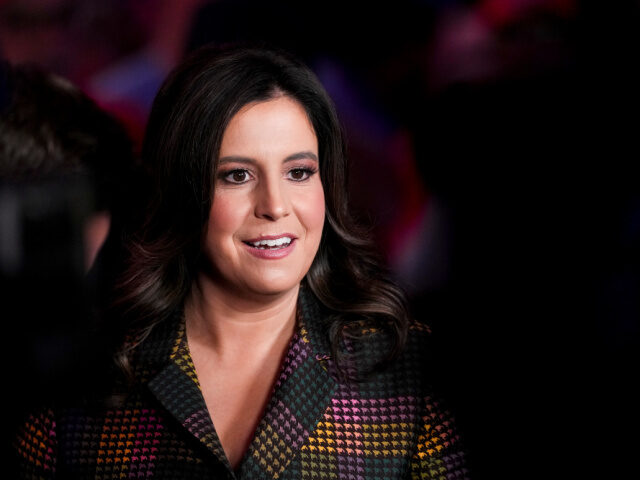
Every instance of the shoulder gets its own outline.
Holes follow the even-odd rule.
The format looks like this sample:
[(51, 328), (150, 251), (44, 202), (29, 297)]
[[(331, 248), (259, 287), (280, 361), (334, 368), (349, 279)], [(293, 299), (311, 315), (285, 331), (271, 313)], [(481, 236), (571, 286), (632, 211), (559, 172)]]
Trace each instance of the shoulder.
[(418, 421), (416, 447), (411, 459), (411, 478), (439, 478), (444, 475), (448, 478), (461, 480), (468, 478), (465, 457), (466, 452), (459, 432), (456, 426), (455, 416), (447, 405), (447, 401), (440, 396), (433, 386), (434, 370), (438, 368), (430, 348), (432, 337), (430, 328), (422, 323), (414, 322), (409, 329), (407, 340), (402, 356), (420, 378), (419, 399), (420, 417)]
[[(404, 347), (396, 359), (385, 367), (375, 371), (358, 388), (361, 395), (383, 401), (380, 406), (383, 417), (395, 428), (399, 428), (403, 425), (412, 438), (410, 452), (410, 467), (412, 478), (438, 478), (444, 475), (448, 478), (462, 479), (467, 478), (465, 459), (465, 450), (456, 423), (453, 412), (448, 408), (446, 400), (442, 398), (433, 387), (434, 366), (430, 348), (432, 338), (430, 330), (425, 324), (413, 323), (409, 329)], [(384, 340), (380, 339), (372, 340), (373, 344)]]
[(19, 428), (13, 441), (13, 445), (17, 458), (16, 468), (24, 478), (49, 478), (54, 476), (56, 468), (57, 449), (56, 417), (54, 411), (49, 408), (43, 408), (28, 414)]
[(429, 328), (424, 324), (415, 322), (410, 325), (403, 341), (399, 342), (397, 351), (390, 361), (383, 361), (378, 368), (370, 363), (381, 358), (382, 354), (393, 351), (396, 339), (386, 328), (374, 327), (364, 323), (351, 328), (356, 332), (352, 335), (356, 340), (352, 348), (359, 365), (362, 371), (370, 370), (374, 373), (390, 375), (400, 378), (424, 378), (432, 367), (429, 357), (431, 336)]
[(353, 434), (357, 445), (360, 440), (365, 458), (387, 459), (390, 463), (403, 466), (399, 469), (410, 474), (408, 478), (429, 479), (433, 478), (466, 479), (467, 473), (465, 456), (466, 452), (452, 413), (431, 386), (427, 373), (428, 369), (420, 359), (417, 349), (423, 343), (421, 338), (424, 332), (418, 331), (407, 343), (407, 347), (399, 357), (385, 368), (376, 370), (360, 382), (341, 384), (334, 394), (331, 410), (335, 423), (336, 435), (349, 439)]
[(468, 471), (466, 467), (466, 451), (458, 431), (455, 425), (455, 420), (450, 410), (432, 393), (422, 398), (422, 415), (418, 424), (416, 445), (410, 463), (411, 478), (446, 478), (463, 480), (468, 478)]
[(38, 410), (28, 415), (14, 438), (14, 451), (17, 455), (17, 468), (20, 478), (93, 478), (105, 462), (114, 465), (103, 471), (104, 475), (118, 472), (119, 465), (128, 458), (124, 446), (130, 444), (134, 439), (148, 444), (151, 434), (156, 442), (164, 439), (157, 437), (156, 432), (163, 432), (167, 424), (165, 417), (154, 402), (141, 390), (137, 388), (118, 404), (111, 404), (109, 400), (102, 399), (94, 402), (81, 401), (62, 406), (58, 405)]

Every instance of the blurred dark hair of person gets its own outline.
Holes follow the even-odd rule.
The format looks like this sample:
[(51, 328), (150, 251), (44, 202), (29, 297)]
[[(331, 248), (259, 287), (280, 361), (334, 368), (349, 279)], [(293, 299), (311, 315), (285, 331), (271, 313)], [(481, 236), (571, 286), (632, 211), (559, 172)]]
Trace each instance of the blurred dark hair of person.
[[(84, 246), (80, 249), (73, 245), (76, 256), (70, 264), (79, 270), (88, 269), (107, 234), (111, 215), (123, 207), (117, 203), (124, 198), (126, 172), (133, 164), (131, 142), (122, 125), (99, 107), (87, 96), (67, 80), (34, 68), (3, 64), (3, 97), (0, 116), (0, 180), (5, 191), (12, 185), (19, 188), (24, 207), (30, 192), (26, 187), (59, 189), (55, 197), (40, 198), (40, 203), (48, 205), (49, 210), (59, 205), (52, 205), (53, 199), (63, 201), (73, 199), (73, 207), (66, 212), (76, 217), (72, 222), (77, 225), (84, 224), (81, 234)], [(14, 251), (12, 256), (6, 255), (8, 230), (2, 238), (4, 246), (0, 260), (4, 273), (19, 269), (20, 252)], [(52, 263), (55, 259), (49, 242), (48, 255)], [(76, 222), (81, 216), (84, 222)]]
[(114, 221), (122, 210), (129, 169), (133, 166), (132, 145), (123, 127), (86, 95), (66, 80), (33, 67), (11, 65), (3, 61), (0, 74), (0, 287), (3, 293), (1, 317), (9, 347), (5, 349), (3, 360), (11, 359), (11, 388), (17, 420), (32, 401), (40, 401), (51, 392), (63, 393), (84, 380), (80, 377), (85, 354), (89, 350), (91, 329), (89, 284), (86, 274)]

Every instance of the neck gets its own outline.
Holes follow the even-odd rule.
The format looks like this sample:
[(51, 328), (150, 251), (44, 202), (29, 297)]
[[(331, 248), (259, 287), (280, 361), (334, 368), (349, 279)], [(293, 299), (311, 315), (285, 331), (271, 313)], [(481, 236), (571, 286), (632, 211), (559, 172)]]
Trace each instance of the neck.
[(259, 354), (279, 347), (285, 348), (295, 329), (296, 309), (299, 286), (282, 294), (261, 296), (242, 294), (236, 295), (220, 288), (213, 282), (201, 278), (194, 282), (191, 294), (185, 305), (185, 314), (189, 342), (195, 342), (221, 358), (231, 357), (248, 352)]

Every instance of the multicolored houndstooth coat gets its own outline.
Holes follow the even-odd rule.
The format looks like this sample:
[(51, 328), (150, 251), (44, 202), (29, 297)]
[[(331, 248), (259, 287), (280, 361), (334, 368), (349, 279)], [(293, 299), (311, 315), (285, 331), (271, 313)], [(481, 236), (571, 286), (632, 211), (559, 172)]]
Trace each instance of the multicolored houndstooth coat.
[[(321, 311), (311, 293), (302, 287), (299, 302), (299, 327), (290, 344), (271, 398), (244, 459), (235, 472), (230, 468), (207, 410), (189, 352), (182, 320), (156, 328), (140, 348), (136, 371), (139, 382), (123, 404), (114, 408), (89, 407), (46, 410), (31, 416), (16, 441), (23, 478), (104, 479), (154, 478), (161, 479), (457, 479), (467, 478), (458, 438), (448, 415), (431, 396), (423, 378), (423, 331), (417, 327), (412, 330), (406, 350), (392, 366), (359, 382), (347, 382), (336, 375)], [(366, 353), (382, 347), (383, 335), (372, 332), (357, 358), (372, 357)]]

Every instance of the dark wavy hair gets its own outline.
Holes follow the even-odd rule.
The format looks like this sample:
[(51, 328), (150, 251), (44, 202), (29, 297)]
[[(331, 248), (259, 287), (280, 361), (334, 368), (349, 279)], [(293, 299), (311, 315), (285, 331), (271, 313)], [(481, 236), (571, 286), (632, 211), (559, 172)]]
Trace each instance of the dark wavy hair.
[(346, 150), (340, 125), (332, 102), (311, 70), (287, 53), (273, 49), (235, 46), (206, 46), (194, 52), (169, 75), (157, 95), (150, 116), (142, 152), (145, 186), (142, 190), (143, 207), (132, 217), (123, 237), (126, 254), (110, 298), (108, 316), (111, 322), (118, 322), (123, 335), (117, 339), (125, 347), (118, 349), (117, 362), (124, 371), (130, 371), (129, 360), (134, 349), (158, 323), (164, 321), (182, 309), (197, 272), (211, 205), (219, 151), (224, 131), (232, 117), (245, 105), (285, 95), (297, 100), (304, 108), (314, 128), (319, 147), (319, 167), (326, 200), (326, 219), (319, 250), (304, 281), (323, 306), (331, 313), (329, 330), (335, 356), (341, 357), (342, 343), (358, 329), (350, 329), (349, 325), (370, 326), (390, 332), (389, 350), (381, 353), (381, 362), (391, 359), (402, 349), (407, 333), (409, 319), (404, 295), (389, 279), (371, 244), (370, 237), (356, 227), (348, 207)]

